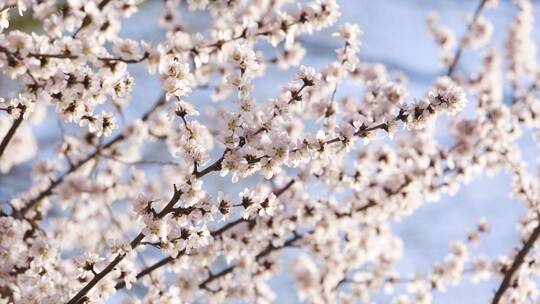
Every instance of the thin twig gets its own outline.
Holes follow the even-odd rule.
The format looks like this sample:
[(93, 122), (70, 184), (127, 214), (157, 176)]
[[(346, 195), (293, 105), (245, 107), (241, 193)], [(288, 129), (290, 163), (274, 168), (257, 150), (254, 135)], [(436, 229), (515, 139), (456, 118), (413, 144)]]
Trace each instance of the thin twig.
[(2, 140), (0, 144), (0, 159), (5, 151), (10, 141), (11, 141), (15, 134), (17, 129), (18, 129), (21, 124), (23, 120), (23, 112), (21, 112), (18, 118), (14, 120), (10, 128)]
[[(302, 235), (295, 232), (293, 232), (293, 236), (287, 240), (280, 246), (275, 246), (270, 243), (265, 249), (260, 252), (255, 256), (255, 260), (257, 261), (267, 256), (271, 253), (275, 251), (280, 250), (287, 247), (291, 247), (294, 243), (302, 238), (306, 235), (311, 233), (311, 231), (303, 234)], [(227, 274), (232, 272), (238, 265), (232, 265), (217, 273), (209, 275), (209, 277), (199, 284), (199, 288), (206, 289), (207, 285), (213, 281)]]
[[(138, 279), (152, 273), (154, 271), (173, 262), (176, 259), (170, 256), (159, 261), (151, 266), (144, 269), (136, 275), (137, 280)], [(240, 224), (249, 222), (250, 221), (243, 218), (239, 218), (222, 226), (222, 227), (210, 232), (213, 237), (217, 237)], [(293, 179), (281, 188), (273, 192), (278, 197), (287, 191), (296, 181), (296, 179)], [(125, 282), (122, 281), (116, 284), (115, 289), (121, 289), (125, 287)], [(182, 250), (184, 251), (179, 252), (176, 258), (184, 255), (186, 250)]]
[[(44, 198), (52, 194), (54, 189), (60, 185), (66, 177), (80, 168), (88, 162), (93, 159), (103, 151), (111, 147), (117, 143), (122, 141), (128, 137), (125, 133), (121, 133), (115, 137), (110, 141), (102, 147), (95, 150), (89, 155), (85, 158), (74, 164), (63, 174), (59, 177), (51, 181), (51, 184), (32, 199), (26, 203), (26, 205), (19, 210), (16, 214), (23, 216)], [(141, 119), (143, 122), (149, 119), (152, 113), (156, 111), (159, 107), (165, 103), (165, 97), (163, 94), (154, 105), (154, 106), (150, 109), (143, 115)]]
[[(452, 76), (454, 72), (458, 62), (463, 52), (465, 40), (462, 37), (459, 44), (455, 55), (451, 63), (448, 68), (447, 72), (447, 76)], [(467, 31), (470, 31), (476, 22), (480, 15), (480, 14), (485, 6), (487, 0), (481, 0), (474, 13), (473, 17), (469, 23), (467, 27)]]

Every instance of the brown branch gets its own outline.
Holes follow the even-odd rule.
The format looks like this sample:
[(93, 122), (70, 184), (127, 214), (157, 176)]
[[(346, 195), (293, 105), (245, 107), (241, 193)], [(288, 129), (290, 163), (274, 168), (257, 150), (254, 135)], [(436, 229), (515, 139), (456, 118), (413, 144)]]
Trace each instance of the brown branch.
[[(75, 59), (79, 58), (79, 55), (69, 54), (71, 53), (28, 53), (28, 56), (41, 60), (46, 58), (59, 59)], [(149, 53), (145, 52), (141, 58), (135, 59), (126, 59), (119, 57), (96, 57), (96, 59), (101, 61), (105, 63), (114, 62), (122, 62), (130, 64), (140, 63), (149, 57)], [(18, 52), (11, 52), (4, 47), (0, 46), (0, 52), (4, 53), (12, 58), (16, 60), (23, 60), (23, 59)]]
[[(299, 234), (295, 231), (293, 231), (293, 237), (284, 242), (284, 244), (280, 246), (275, 246), (271, 243), (263, 250), (255, 256), (255, 260), (257, 261), (275, 251), (294, 245), (294, 243), (305, 236), (314, 232), (317, 229), (315, 228), (303, 234)], [(202, 289), (207, 289), (207, 285), (213, 281), (233, 271), (236, 265), (232, 265), (215, 274), (212, 274), (198, 286)], [(405, 183), (396, 190), (392, 192), (389, 196), (395, 195), (402, 191), (410, 182), (408, 179)], [(355, 210), (357, 212), (363, 212), (377, 204), (371, 203), (366, 205)], [(284, 187), (290, 187), (291, 182)], [(349, 215), (352, 216), (352, 213)]]
[[(150, 274), (154, 271), (174, 261), (173, 257), (170, 256), (163, 259), (149, 267), (146, 268), (142, 271), (137, 274), (136, 277), (137, 280), (145, 276)], [(117, 290), (125, 288), (126, 284), (125, 281), (121, 281), (115, 285), (115, 289)], [(181, 251), (180, 253), (179, 251), (179, 256), (185, 254), (185, 251)]]
[(222, 156), (213, 163), (201, 171), (199, 172), (195, 172), (194, 176), (195, 175), (198, 178), (202, 177), (214, 171), (220, 171), (222, 167), (222, 163), (227, 152), (228, 152), (227, 148), (223, 153)]
[(280, 189), (277, 190), (273, 193), (277, 196), (276, 197), (282, 196), (281, 195), (289, 189), (296, 181), (296, 179), (292, 179), (292, 180), (288, 182), (285, 186)]
[[(114, 260), (101, 271), (94, 276), (91, 281), (86, 284), (67, 304), (73, 304), (80, 303), (85, 297), (87, 292), (91, 290), (94, 286), (110, 272), (117, 266), (125, 256), (125, 254), (119, 254)], [(141, 233), (131, 242), (132, 248), (136, 247), (145, 236)]]
[[(116, 256), (114, 260), (107, 265), (103, 270), (98, 273), (74, 296), (68, 301), (68, 304), (73, 304), (80, 303), (85, 298), (87, 293), (102, 279), (116, 267), (123, 259), (126, 255), (125, 253), (121, 253)], [(175, 185), (173, 195), (170, 200), (164, 208), (155, 216), (159, 219), (163, 218), (174, 206), (179, 200), (182, 192), (178, 190)], [(145, 236), (141, 231), (131, 242), (130, 245), (133, 250), (140, 245)]]
[[(95, 275), (93, 279), (84, 286), (67, 304), (73, 304), (80, 303), (91, 289), (102, 279), (113, 270), (116, 265), (122, 261), (126, 254), (119, 254), (105, 269)], [(163, 218), (167, 213), (178, 211), (173, 207), (179, 200), (182, 192), (177, 190), (175, 185), (175, 188), (173, 196), (169, 202), (156, 216), (159, 219)], [(136, 277), (141, 277), (152, 272), (156, 269), (171, 262), (173, 260), (169, 257), (155, 264), (139, 273)], [(144, 238), (144, 234), (140, 233), (131, 243), (131, 248), (134, 249), (139, 246)], [(126, 285), (125, 284), (119, 283), (117, 289), (122, 288)], [(293, 183), (289, 182), (285, 187), (287, 189), (291, 187)], [(211, 172), (210, 170), (199, 177), (201, 177)], [(245, 222), (243, 220), (236, 223)], [(185, 254), (183, 250), (181, 254)], [(230, 226), (231, 229), (234, 226)]]
[[(159, 261), (151, 266), (146, 268), (140, 272), (136, 275), (136, 279), (139, 279), (151, 273), (156, 270), (173, 262), (176, 259), (170, 256)], [(222, 227), (210, 232), (212, 237), (216, 237), (222, 235), (222, 234), (240, 224), (249, 221), (242, 218), (240, 218), (222, 226)], [(273, 192), (278, 197), (288, 190), (297, 180), (293, 179), (280, 189)], [(124, 288), (126, 284), (123, 281), (116, 284), (115, 288), (120, 289)], [(182, 250), (177, 257), (179, 257), (185, 254), (185, 250)]]
[(139, 63), (143, 61), (148, 58), (150, 54), (147, 52), (145, 52), (143, 56), (141, 58), (135, 59), (126, 59), (119, 57), (112, 58), (104, 57), (98, 57), (97, 59), (102, 61), (105, 62), (113, 62), (117, 61), (127, 63)]
[[(86, 15), (83, 19), (81, 26), (75, 31), (72, 37), (75, 38), (81, 30), (82, 30), (88, 26), (92, 23), (92, 17), (88, 14), (86, 14)], [(98, 5), (97, 7), (101, 12), (103, 9), (111, 0), (102, 0)]]
[(540, 235), (540, 222), (533, 231), (523, 246), (514, 259), (510, 268), (506, 271), (505, 271), (503, 279), (498, 289), (497, 290), (491, 303), (495, 304), (499, 303), (503, 296), (506, 290), (511, 287), (512, 278), (519, 268), (524, 262), (525, 258), (529, 251), (530, 251)]
[[(260, 252), (255, 256), (255, 260), (257, 261), (275, 251), (294, 245), (294, 243), (306, 235), (311, 233), (313, 231), (309, 231), (302, 235), (295, 232), (293, 232), (294, 236), (285, 241), (283, 245), (279, 246), (275, 246), (270, 243), (265, 249)], [(215, 274), (211, 274), (209, 277), (199, 284), (199, 288), (206, 289), (208, 284), (215, 280), (232, 272), (238, 265), (232, 265), (228, 267)]]
[[(178, 255), (174, 258), (170, 256), (166, 257), (152, 265), (144, 269), (137, 274), (136, 277), (137, 280), (145, 276), (150, 274), (156, 270), (173, 262), (177, 258), (184, 255), (187, 251), (183, 250), (178, 253)], [(222, 227), (210, 233), (213, 237), (219, 236), (227, 231), (240, 224), (248, 221), (242, 218), (240, 218), (232, 222), (228, 223)], [(115, 285), (115, 289), (123, 289), (126, 285), (123, 280)]]
[[(220, 158), (203, 170), (199, 172), (195, 171), (193, 175), (198, 178), (202, 177), (212, 172), (221, 170), (222, 163), (228, 150), (225, 150), (223, 154)], [(168, 264), (174, 261), (175, 258), (167, 257), (153, 265), (140, 272), (136, 277), (139, 278), (148, 274), (159, 268)], [(218, 236), (241, 223), (245, 222), (247, 221), (241, 218), (229, 223), (215, 231), (211, 232), (212, 237)], [(364, 136), (369, 132), (379, 129), (387, 129), (387, 123), (383, 123), (370, 127), (361, 129), (354, 134), (357, 136)], [(276, 196), (279, 196), (294, 184), (295, 180), (293, 179), (281, 189), (275, 192)], [(369, 204), (354, 211), (361, 212), (374, 206), (376, 204)], [(324, 144), (330, 144), (341, 141), (338, 137), (328, 141)], [(114, 288), (119, 289), (126, 287), (124, 282), (120, 282)], [(401, 119), (402, 113), (400, 113), (396, 119)], [(397, 192), (401, 191), (406, 185), (399, 188)], [(184, 255), (183, 251), (178, 256)], [(260, 161), (261, 157), (256, 160)]]
[[(51, 181), (51, 184), (45, 189), (32, 199), (26, 203), (27, 204), (14, 214), (22, 217), (38, 203), (43, 199), (48, 196), (52, 194), (53, 190), (61, 184), (67, 176), (74, 172), (101, 153), (102, 151), (107, 149), (111, 147), (117, 143), (123, 141), (127, 136), (124, 132), (115, 137), (110, 141), (106, 144), (100, 148), (98, 148), (85, 158), (74, 164), (63, 174), (59, 177)], [(151, 114), (156, 111), (159, 107), (165, 103), (165, 97), (163, 94), (154, 105), (154, 106), (145, 113), (141, 118), (143, 122), (149, 119)]]
[[(448, 68), (447, 72), (447, 76), (452, 76), (454, 72), (458, 62), (463, 52), (465, 40), (462, 37), (459, 44), (455, 55), (451, 63)], [(473, 17), (470, 22), (467, 26), (467, 32), (470, 31), (476, 22), (480, 15), (480, 14), (485, 6), (487, 0), (481, 0), (474, 13)]]
[(17, 129), (18, 129), (22, 122), (24, 113), (22, 112), (21, 112), (18, 118), (14, 120), (10, 128), (2, 140), (0, 144), (0, 160), (9, 143), (14, 136)]
[[(156, 270), (173, 262), (176, 259), (169, 256), (159, 261), (153, 265), (143, 270), (136, 275), (137, 280), (138, 279), (151, 273)], [(227, 231), (240, 224), (249, 221), (242, 218), (228, 223), (222, 227), (211, 232), (211, 236), (215, 237), (219, 236)], [(234, 265), (233, 265), (216, 274), (212, 275), (212, 279), (209, 278), (201, 283), (199, 287), (204, 288), (209, 283), (218, 277), (229, 273), (234, 269)], [(274, 247), (270, 244), (267, 248), (256, 256), (257, 260), (276, 250), (283, 248), (284, 247)], [(410, 184), (411, 180), (406, 178), (405, 182), (395, 190), (387, 194), (390, 196), (396, 195), (405, 189)], [(290, 188), (297, 180), (293, 179), (280, 189), (277, 190), (273, 193), (278, 197)], [(358, 208), (354, 209), (354, 213), (358, 213), (363, 212), (377, 205), (377, 204), (371, 202)], [(295, 233), (293, 238), (285, 242), (285, 245), (289, 246), (303, 236)], [(125, 282), (118, 282), (115, 287), (117, 289), (121, 289), (125, 287)], [(338, 217), (351, 216), (353, 215), (353, 211), (348, 213), (336, 214)], [(184, 255), (186, 251), (181, 251), (177, 257)]]

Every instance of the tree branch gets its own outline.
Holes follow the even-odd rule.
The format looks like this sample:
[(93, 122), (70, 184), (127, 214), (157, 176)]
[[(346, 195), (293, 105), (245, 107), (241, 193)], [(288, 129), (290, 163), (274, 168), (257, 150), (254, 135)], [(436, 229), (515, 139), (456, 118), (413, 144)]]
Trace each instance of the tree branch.
[[(64, 179), (72, 173), (76, 171), (103, 151), (111, 147), (117, 143), (123, 141), (128, 136), (124, 133), (119, 134), (106, 144), (100, 148), (98, 148), (85, 158), (78, 162), (74, 164), (63, 174), (59, 177), (51, 181), (51, 184), (32, 199), (26, 203), (26, 205), (13, 215), (23, 216), (44, 198), (52, 194), (53, 190), (62, 183)], [(159, 107), (165, 103), (165, 95), (162, 95), (154, 105), (154, 106), (145, 113), (141, 118), (143, 122), (148, 120), (151, 114), (156, 111)]]
[(13, 137), (17, 129), (18, 129), (21, 124), (23, 120), (23, 114), (25, 113), (20, 113), (19, 117), (13, 121), (12, 125), (2, 140), (0, 144), (0, 160), (9, 143)]
[[(139, 279), (168, 264), (173, 262), (176, 259), (170, 256), (159, 261), (151, 266), (146, 268), (137, 274), (135, 278)], [(242, 218), (238, 219), (228, 223), (221, 227), (211, 232), (212, 237), (216, 237), (222, 235), (222, 234), (240, 224), (249, 221)], [(278, 197), (288, 190), (297, 180), (293, 179), (280, 189), (273, 192)], [(115, 288), (120, 289), (124, 288), (126, 284), (123, 281), (116, 284)], [(185, 254), (185, 250), (182, 250), (177, 257), (179, 257)]]
[(512, 279), (514, 275), (518, 270), (520, 266), (525, 262), (525, 258), (529, 251), (533, 248), (534, 244), (537, 240), (540, 235), (540, 218), (539, 223), (533, 231), (523, 246), (516, 256), (510, 268), (506, 271), (505, 271), (503, 279), (498, 289), (497, 290), (491, 303), (495, 304), (499, 303), (503, 296), (505, 292), (511, 285)]
[[(80, 303), (84, 298), (89, 291), (102, 279), (116, 267), (123, 259), (126, 255), (125, 252), (117, 255), (115, 259), (111, 262), (101, 271), (94, 276), (76, 295), (72, 297), (68, 304), (73, 304)], [(173, 196), (164, 208), (155, 216), (159, 219), (163, 218), (172, 208), (179, 200), (182, 192), (176, 189), (175, 187)], [(141, 232), (131, 241), (130, 245), (132, 250), (139, 246), (143, 239), (144, 239), (145, 235)]]
[[(455, 55), (451, 63), (448, 68), (447, 72), (447, 76), (452, 76), (454, 72), (458, 62), (463, 52), (464, 46), (464, 40), (462, 37), (459, 44)], [(487, 0), (481, 0), (474, 13), (473, 17), (467, 26), (467, 31), (469, 31), (476, 22), (480, 15), (480, 14), (485, 6)]]
[[(307, 234), (311, 233), (313, 231), (309, 231), (302, 235), (298, 234), (299, 233), (294, 232), (292, 237), (285, 241), (283, 245), (279, 246), (275, 246), (270, 243), (265, 249), (260, 252), (255, 256), (255, 260), (257, 261), (275, 251), (291, 246), (297, 241), (303, 237)], [(207, 285), (213, 281), (227, 274), (232, 272), (238, 265), (232, 265), (228, 267), (215, 274), (210, 275), (209, 277), (199, 284), (199, 288), (206, 289)]]

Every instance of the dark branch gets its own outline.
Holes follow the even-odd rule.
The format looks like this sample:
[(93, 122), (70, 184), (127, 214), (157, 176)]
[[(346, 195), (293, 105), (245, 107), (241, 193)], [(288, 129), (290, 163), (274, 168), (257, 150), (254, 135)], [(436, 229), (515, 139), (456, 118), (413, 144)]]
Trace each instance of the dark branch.
[[(447, 72), (447, 76), (452, 76), (454, 72), (458, 62), (463, 52), (464, 46), (464, 39), (461, 39), (456, 52), (452, 61), (448, 68)], [(481, 0), (474, 13), (473, 17), (467, 27), (467, 31), (471, 30), (472, 26), (476, 23), (487, 1), (488, 0)]]
[(505, 271), (503, 279), (498, 289), (497, 290), (491, 303), (495, 304), (499, 303), (507, 289), (510, 288), (514, 274), (518, 271), (519, 267), (523, 264), (528, 253), (533, 247), (535, 243), (540, 235), (540, 221), (539, 223), (516, 256), (512, 263), (511, 268)]
[[(94, 276), (76, 295), (72, 297), (68, 304), (72, 304), (81, 303), (81, 302), (89, 291), (102, 279), (116, 267), (123, 259), (126, 255), (125, 252), (117, 255), (115, 259), (110, 263), (101, 271)], [(179, 200), (182, 192), (177, 190), (175, 186), (174, 193), (172, 197), (165, 207), (155, 216), (159, 219), (163, 218), (174, 206)], [(141, 231), (131, 242), (130, 245), (133, 250), (140, 245), (145, 236)]]
[(25, 114), (21, 112), (18, 118), (14, 120), (10, 128), (2, 140), (0, 144), (0, 160), (9, 143), (15, 134), (16, 131), (21, 124), (23, 120), (23, 114)]
[[(52, 194), (53, 190), (62, 183), (65, 178), (80, 168), (84, 165), (89, 161), (93, 159), (97, 156), (103, 151), (111, 147), (117, 143), (123, 141), (127, 137), (125, 133), (121, 133), (115, 137), (109, 142), (100, 148), (96, 149), (89, 155), (85, 158), (78, 162), (72, 165), (66, 172), (56, 179), (52, 180), (50, 185), (42, 191), (35, 197), (26, 203), (26, 205), (20, 210), (16, 214), (23, 216), (44, 198)], [(150, 109), (143, 115), (141, 119), (143, 122), (148, 120), (151, 114), (156, 111), (159, 107), (165, 103), (165, 97), (163, 94), (154, 105), (151, 109)]]
[[(173, 262), (175, 258), (169, 256), (159, 261), (153, 265), (143, 270), (136, 275), (137, 279), (149, 274), (158, 269)], [(220, 228), (210, 232), (213, 237), (217, 237), (240, 224), (249, 221), (242, 218), (233, 221), (226, 224)], [(274, 194), (278, 197), (280, 196), (289, 189), (295, 182), (294, 178), (283, 187), (275, 191)], [(115, 289), (121, 289), (125, 287), (125, 282), (122, 281), (116, 284)], [(179, 252), (177, 258), (185, 254), (185, 250)]]

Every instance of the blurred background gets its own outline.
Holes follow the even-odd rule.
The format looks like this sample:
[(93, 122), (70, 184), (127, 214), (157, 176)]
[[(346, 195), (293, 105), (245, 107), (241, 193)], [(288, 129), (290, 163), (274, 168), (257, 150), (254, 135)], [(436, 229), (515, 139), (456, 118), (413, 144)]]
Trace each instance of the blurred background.
[[(472, 229), (479, 218), (485, 217), (491, 225), (491, 232), (482, 238), (479, 246), (472, 249), (473, 253), (481, 252), (492, 258), (509, 252), (520, 243), (515, 224), (523, 209), (520, 202), (509, 197), (510, 181), (508, 174), (504, 173), (491, 177), (484, 175), (464, 187), (454, 196), (445, 196), (440, 202), (426, 204), (409, 217), (393, 224), (394, 231), (403, 238), (405, 249), (404, 256), (397, 266), (403, 276), (426, 273), (434, 262), (440, 261), (447, 254), (449, 243), (454, 240), (465, 240), (467, 229)], [(435, 78), (446, 71), (438, 63), (438, 50), (425, 25), (426, 14), (431, 10), (440, 13), (442, 23), (454, 29), (459, 38), (465, 29), (464, 14), (472, 14), (479, 0), (341, 0), (340, 4), (342, 16), (338, 23), (357, 23), (364, 32), (360, 54), (361, 61), (384, 63), (391, 72), (402, 71), (408, 79), (408, 100), (415, 96), (424, 96)], [(139, 12), (123, 23), (122, 37), (153, 42), (160, 42), (164, 34), (157, 24), (162, 6), (162, 1), (147, 1), (140, 6)], [(146, 110), (160, 94), (159, 81), (147, 73), (141, 65), (130, 65), (129, 70), (136, 81), (131, 102), (125, 112), (125, 123), (129, 122)], [(493, 281), (475, 284), (466, 278), (462, 285), (448, 288), (446, 293), (435, 292), (434, 303), (487, 303), (499, 282)], [(341, 42), (330, 37), (335, 27), (327, 32), (299, 38), (308, 52), (302, 64), (319, 68), (335, 59), (335, 49), (341, 46)], [(39, 145), (40, 159), (56, 156), (55, 145), (60, 137), (60, 130), (53, 108), (40, 123), (33, 122), (31, 126)], [(13, 195), (27, 190), (32, 162), (26, 162), (12, 169), (8, 174), (0, 175), (0, 201), (8, 201)], [(506, 28), (516, 9), (510, 1), (500, 0), (499, 6), (483, 13), (495, 26), (493, 41), (495, 47), (500, 48), (503, 44)], [(268, 74), (255, 82), (256, 88), (255, 96), (259, 102), (276, 95), (280, 87), (290, 78), (294, 71), (285, 72), (269, 66)], [(272, 284), (278, 295), (277, 303), (298, 303), (292, 279), (283, 267), (281, 275), (272, 279)], [(186, 7), (181, 14), (187, 32), (203, 31), (210, 18), (204, 13), (188, 12)], [(530, 135), (526, 132), (519, 143), (532, 171), (536, 171), (538, 150)], [(457, 67), (458, 73), (466, 73), (476, 69), (477, 54), (467, 50)], [(208, 97), (211, 91), (198, 91), (188, 97), (202, 113), (213, 104)], [(18, 89), (15, 82), (2, 77), (0, 81), (0, 96), (10, 97), (16, 94)], [(38, 30), (32, 19), (15, 17), (13, 27), (26, 31)], [(441, 119), (438, 123), (438, 139), (450, 146), (450, 138), (445, 127), (445, 121)], [(145, 152), (149, 159), (159, 159), (168, 153), (162, 148), (154, 147)], [(361, 94), (356, 88), (339, 87), (338, 96)], [(535, 17), (540, 20), (540, 2), (535, 1)], [(534, 39), (540, 43), (540, 27), (535, 26)], [(125, 294), (121, 292), (109, 301), (116, 304)], [(283, 253), (285, 260), (296, 254), (289, 249)], [(384, 303), (389, 300), (386, 296), (380, 295), (376, 302)], [(215, 183), (214, 187), (241, 187)], [(508, 104), (512, 97), (506, 96)], [(120, 130), (124, 124), (120, 121)]]

